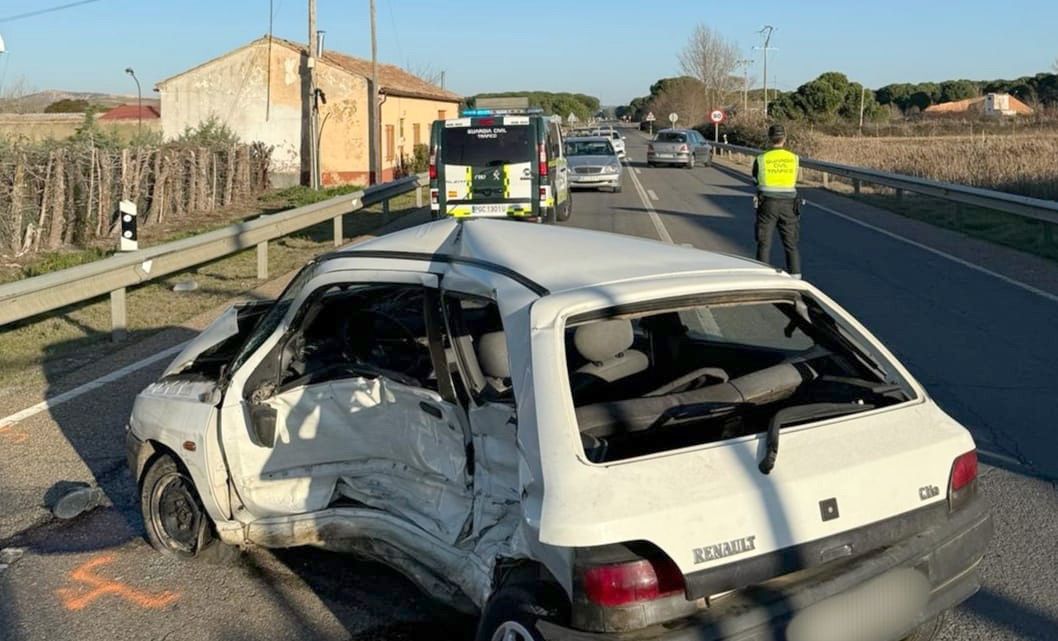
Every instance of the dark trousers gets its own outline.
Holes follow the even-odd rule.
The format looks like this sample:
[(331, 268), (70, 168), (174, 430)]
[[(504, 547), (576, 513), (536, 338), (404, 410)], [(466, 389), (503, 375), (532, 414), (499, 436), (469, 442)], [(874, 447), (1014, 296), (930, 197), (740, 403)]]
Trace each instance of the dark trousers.
[(756, 216), (757, 261), (769, 263), (773, 233), (777, 225), (784, 250), (788, 272), (792, 274), (800, 274), (801, 270), (798, 246), (799, 236), (799, 213), (796, 199), (770, 198), (760, 195)]

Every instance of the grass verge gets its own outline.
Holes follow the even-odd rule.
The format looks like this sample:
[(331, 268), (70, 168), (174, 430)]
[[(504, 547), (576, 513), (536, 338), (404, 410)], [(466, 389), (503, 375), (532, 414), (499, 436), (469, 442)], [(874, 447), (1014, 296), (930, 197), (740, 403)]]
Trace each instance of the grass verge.
[[(8, 325), (0, 330), (0, 388), (29, 382), (35, 375), (39, 380), (42, 364), (49, 372), (48, 378), (54, 380), (56, 372), (70, 371), (99, 358), (114, 349), (109, 336), (110, 318), (108, 300), (104, 298), (84, 303), (44, 317)], [(182, 323), (262, 284), (256, 277), (256, 253), (252, 249), (155, 280), (127, 292), (128, 344)], [(293, 271), (315, 256), (333, 249), (332, 223), (328, 221), (269, 243), (269, 271), (275, 277)], [(414, 192), (391, 200), (390, 214), (384, 215), (377, 206), (346, 215), (343, 222), (346, 239), (369, 233), (398, 218), (416, 211)], [(172, 291), (173, 284), (192, 281), (198, 286), (193, 292), (177, 293)]]

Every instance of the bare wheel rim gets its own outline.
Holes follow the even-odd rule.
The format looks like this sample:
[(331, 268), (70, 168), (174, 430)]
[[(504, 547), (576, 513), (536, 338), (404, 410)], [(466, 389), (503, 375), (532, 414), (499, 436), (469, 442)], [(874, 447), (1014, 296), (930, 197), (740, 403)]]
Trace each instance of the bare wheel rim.
[(179, 472), (170, 472), (161, 477), (154, 486), (151, 493), (151, 520), (155, 531), (166, 546), (174, 551), (185, 554), (194, 554), (198, 545), (200, 531), (203, 521), (203, 515), (197, 501), (191, 481)]
[(534, 637), (522, 624), (515, 621), (506, 621), (497, 627), (492, 637), (491, 641), (533, 641)]

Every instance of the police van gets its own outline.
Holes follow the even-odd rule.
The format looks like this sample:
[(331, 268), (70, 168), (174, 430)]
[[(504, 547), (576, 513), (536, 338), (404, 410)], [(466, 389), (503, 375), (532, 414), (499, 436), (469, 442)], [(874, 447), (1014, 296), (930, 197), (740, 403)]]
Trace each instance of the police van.
[(572, 210), (566, 161), (559, 123), (544, 115), (540, 109), (467, 109), (458, 118), (435, 121), (432, 126), (429, 173), (431, 193), (431, 209), (434, 217), (506, 217), (543, 222), (568, 221)]

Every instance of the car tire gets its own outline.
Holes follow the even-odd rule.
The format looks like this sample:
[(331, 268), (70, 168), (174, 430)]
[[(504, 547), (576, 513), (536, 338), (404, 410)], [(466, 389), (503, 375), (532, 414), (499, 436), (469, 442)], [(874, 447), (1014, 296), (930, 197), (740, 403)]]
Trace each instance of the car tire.
[(539, 583), (537, 584), (518, 584), (505, 587), (495, 592), (486, 605), (478, 625), (475, 641), (546, 641), (536, 625), (541, 621), (562, 621), (568, 606), (563, 606), (566, 594), (553, 584)]
[(558, 216), (558, 221), (563, 222), (567, 221), (571, 218), (573, 206), (572, 192), (567, 197), (565, 206), (563, 207), (562, 214)]
[(653, 162), (649, 162), (647, 163), (648, 167), (653, 168), (657, 167), (657, 164)]
[(168, 454), (162, 454), (148, 463), (140, 488), (141, 513), (148, 541), (157, 551), (180, 558), (208, 557), (212, 560), (225, 560), (233, 555), (235, 549), (221, 543), (216, 537), (211, 520), (203, 505), (189, 473), (174, 457)]
[(612, 193), (621, 193), (623, 187), (619, 184), (611, 188)]
[(901, 641), (934, 641), (945, 626), (946, 613), (942, 612), (933, 619), (922, 624), (909, 635), (903, 638)]

